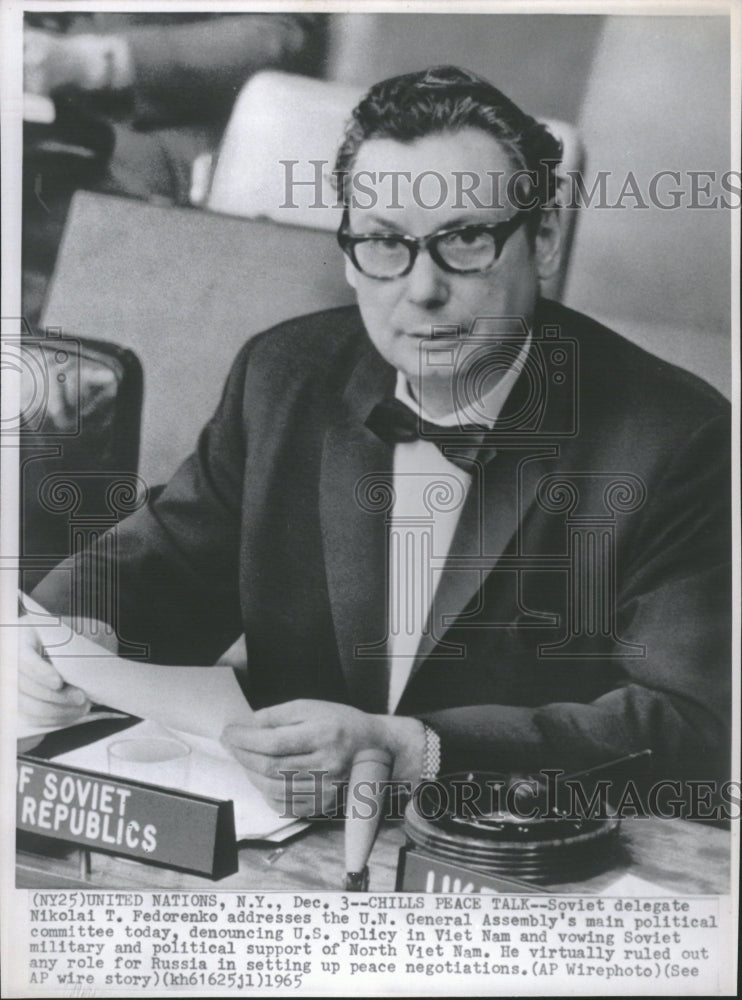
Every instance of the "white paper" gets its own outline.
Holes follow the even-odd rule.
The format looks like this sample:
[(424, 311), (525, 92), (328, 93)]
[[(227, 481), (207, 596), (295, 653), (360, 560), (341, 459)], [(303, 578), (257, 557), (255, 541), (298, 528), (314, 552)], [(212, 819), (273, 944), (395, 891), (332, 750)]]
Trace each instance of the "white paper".
[[(275, 843), (305, 827), (306, 823), (297, 824), (292, 817), (283, 817), (268, 806), (240, 764), (217, 742), (185, 732), (175, 732), (175, 736), (191, 748), (190, 765), (187, 780), (180, 790), (221, 800), (233, 800), (234, 806), (236, 836), (238, 840), (268, 838)], [(53, 758), (55, 763), (66, 764), (108, 774), (107, 746), (115, 741), (173, 734), (164, 732), (162, 727), (150, 721), (144, 721), (130, 728)], [(153, 770), (152, 783), (157, 783), (156, 771)]]
[(647, 880), (630, 872), (622, 872), (598, 894), (605, 896), (619, 896), (629, 898), (656, 897), (666, 896), (671, 894), (667, 887)]
[(28, 614), (26, 621), (37, 628), (47, 655), (66, 682), (84, 690), (91, 701), (188, 733), (218, 740), (225, 726), (232, 724), (251, 725), (252, 712), (231, 668), (223, 666), (165, 666), (127, 660), (108, 652), (88, 639), (75, 633), (26, 595), (22, 595), (22, 602)]

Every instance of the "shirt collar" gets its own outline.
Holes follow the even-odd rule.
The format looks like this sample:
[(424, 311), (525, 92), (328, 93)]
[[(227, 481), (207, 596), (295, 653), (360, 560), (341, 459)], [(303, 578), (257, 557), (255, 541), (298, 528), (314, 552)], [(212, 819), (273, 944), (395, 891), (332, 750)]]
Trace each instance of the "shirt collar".
[(533, 336), (530, 332), (513, 364), (494, 387), (478, 401), (477, 412), (474, 420), (472, 414), (460, 409), (444, 416), (432, 417), (413, 396), (407, 379), (402, 372), (397, 371), (395, 393), (395, 398), (407, 406), (424, 421), (444, 427), (455, 427), (475, 423), (486, 423), (491, 429), (496, 422), (509, 395), (518, 377), (523, 370)]

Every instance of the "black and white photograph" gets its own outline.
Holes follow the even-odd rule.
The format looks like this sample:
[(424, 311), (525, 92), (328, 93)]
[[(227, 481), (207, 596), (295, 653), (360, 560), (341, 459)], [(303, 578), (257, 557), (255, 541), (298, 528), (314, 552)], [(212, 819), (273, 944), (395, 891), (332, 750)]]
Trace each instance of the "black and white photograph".
[(741, 3), (700, 4), (195, 2), (149, 3), (10, 0), (2, 7), (2, 506), (0, 566), (3, 995), (9, 997), (525, 995), (736, 995), (739, 856), (739, 418)]

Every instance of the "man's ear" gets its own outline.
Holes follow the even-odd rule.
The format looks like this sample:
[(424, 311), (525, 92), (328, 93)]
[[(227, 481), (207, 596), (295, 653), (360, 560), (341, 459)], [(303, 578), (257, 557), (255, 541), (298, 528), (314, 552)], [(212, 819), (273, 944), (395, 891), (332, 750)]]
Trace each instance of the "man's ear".
[(357, 286), (357, 272), (354, 266), (348, 256), (344, 254), (345, 272), (345, 277), (348, 284), (355, 289)]
[(559, 207), (555, 206), (541, 211), (541, 216), (535, 244), (537, 271), (540, 280), (544, 281), (550, 278), (558, 271), (561, 260), (562, 238), (562, 226), (561, 211)]

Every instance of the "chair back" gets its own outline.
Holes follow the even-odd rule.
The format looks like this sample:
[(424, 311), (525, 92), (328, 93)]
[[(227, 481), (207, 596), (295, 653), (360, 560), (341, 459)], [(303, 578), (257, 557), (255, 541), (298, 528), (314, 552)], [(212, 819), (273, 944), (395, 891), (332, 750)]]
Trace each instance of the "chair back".
[(135, 353), (115, 344), (49, 332), (46, 336), (24, 338), (18, 347), (21, 378), (20, 475), (20, 586), (28, 592), (59, 561), (81, 548), (82, 540), (102, 533), (146, 500), (144, 485), (137, 475), (142, 397), (142, 367)]
[(167, 481), (196, 443), (198, 432), (213, 413), (232, 360), (250, 336), (291, 317), (353, 302), (353, 293), (345, 282), (342, 255), (333, 233), (279, 225), (272, 222), (229, 218), (209, 212), (152, 205), (129, 199), (79, 192), (74, 197), (42, 318), (42, 326), (60, 329), (67, 335), (103, 340), (132, 350), (140, 359), (145, 373), (140, 472), (150, 486)]

